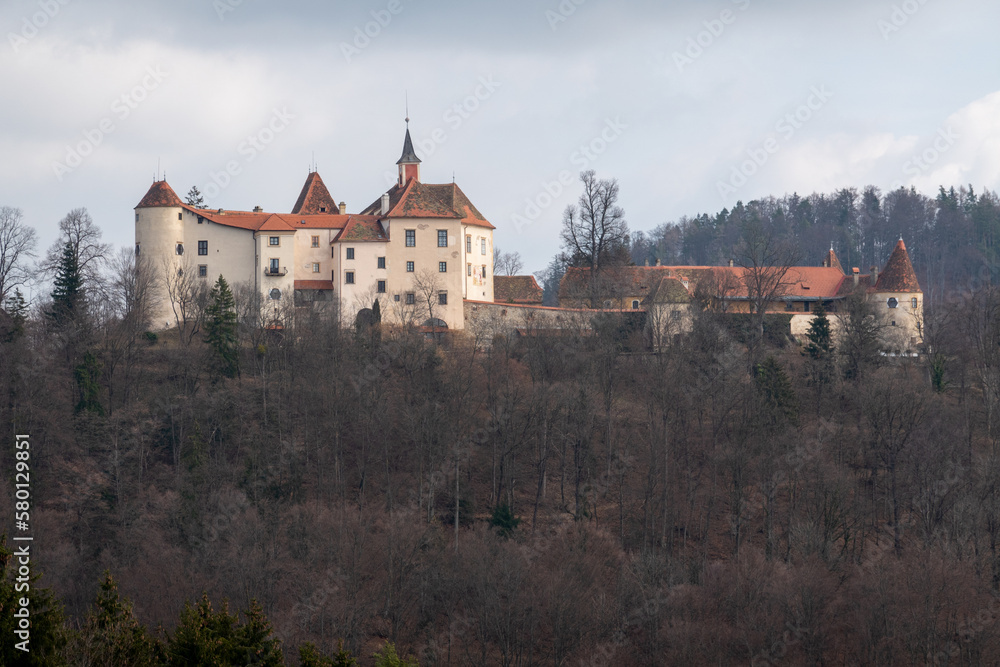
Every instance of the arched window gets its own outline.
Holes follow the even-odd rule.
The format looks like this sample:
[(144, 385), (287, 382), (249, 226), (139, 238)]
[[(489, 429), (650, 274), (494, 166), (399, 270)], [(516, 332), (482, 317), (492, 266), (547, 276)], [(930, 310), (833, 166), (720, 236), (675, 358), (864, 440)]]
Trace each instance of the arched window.
[(632, 309), (638, 309), (639, 307), (639, 301), (637, 300), (633, 300), (632, 303)]
[(911, 308), (915, 310), (918, 306), (918, 300), (916, 297), (912, 297), (914, 298), (911, 298)]

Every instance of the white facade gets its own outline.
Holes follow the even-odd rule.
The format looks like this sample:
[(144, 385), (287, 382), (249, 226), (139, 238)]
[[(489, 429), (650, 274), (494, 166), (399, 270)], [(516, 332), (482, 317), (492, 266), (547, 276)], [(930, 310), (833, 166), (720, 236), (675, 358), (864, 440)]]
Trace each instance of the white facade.
[(311, 173), (292, 214), (200, 209), (185, 205), (165, 181), (155, 182), (135, 210), (136, 252), (147, 258), (159, 278), (159, 304), (152, 323), (156, 330), (176, 326), (178, 291), (212, 287), (221, 274), (232, 286), (247, 285), (261, 295), (265, 303), (307, 305), (317, 301), (337, 304), (343, 324), (351, 325), (357, 312), (379, 300), (384, 322), (465, 328), (463, 300), (493, 301), (493, 226), (480, 215), (455, 184), (431, 185), (419, 183), (419, 166), (407, 134), (403, 157), (399, 163), (400, 181), (362, 214), (343, 214), (316, 173)]

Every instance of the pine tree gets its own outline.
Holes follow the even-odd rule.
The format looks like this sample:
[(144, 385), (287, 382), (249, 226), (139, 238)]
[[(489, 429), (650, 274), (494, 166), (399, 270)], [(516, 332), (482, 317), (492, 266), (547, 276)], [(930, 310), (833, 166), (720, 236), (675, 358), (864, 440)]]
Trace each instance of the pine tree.
[(9, 330), (6, 335), (5, 342), (13, 342), (24, 335), (28, 316), (28, 312), (27, 305), (20, 290), (16, 289), (13, 296), (8, 298), (5, 308), (11, 319), (11, 325)]
[(204, 208), (204, 199), (197, 186), (193, 186), (188, 192), (186, 196), (185, 203), (190, 206), (197, 208)]
[(93, 352), (89, 351), (84, 356), (83, 361), (74, 370), (74, 374), (77, 384), (80, 398), (75, 408), (76, 412), (88, 411), (103, 416), (104, 410), (100, 400), (100, 379), (103, 365)]
[(239, 352), (237, 336), (237, 322), (234, 296), (224, 277), (220, 275), (218, 280), (209, 295), (209, 304), (206, 310), (206, 341), (214, 353), (216, 366), (219, 373), (226, 377), (235, 377), (239, 372)]
[(351, 653), (343, 648), (343, 640), (339, 640), (337, 652), (331, 656), (327, 656), (317, 649), (315, 645), (310, 642), (306, 642), (299, 647), (300, 667), (357, 667), (357, 660), (351, 656)]
[(835, 372), (834, 359), (834, 349), (831, 324), (821, 300), (818, 304), (806, 335), (809, 342), (805, 350), (810, 359), (807, 371), (808, 381), (816, 389), (816, 411), (818, 416), (821, 410), (823, 393), (827, 385), (833, 380)]
[(93, 608), (89, 611), (80, 637), (81, 651), (85, 653), (91, 665), (127, 665), (139, 667), (156, 665), (157, 642), (150, 638), (145, 627), (135, 618), (130, 600), (120, 598), (117, 585), (110, 573), (106, 572)]
[(245, 622), (240, 624), (238, 616), (229, 612), (228, 604), (224, 601), (220, 612), (214, 612), (207, 594), (203, 593), (197, 605), (193, 606), (187, 601), (181, 614), (179, 623), (173, 634), (168, 639), (166, 649), (166, 665), (259, 665), (265, 667), (280, 667), (283, 663), (279, 640), (272, 638), (272, 629), (256, 600), (251, 601), (251, 608), (244, 613)]
[[(38, 586), (39, 575), (34, 575), (26, 582), (15, 582), (14, 577), (17, 571), (17, 561), (13, 559), (16, 554), (6, 547), (6, 535), (0, 534), (0, 638), (0, 665), (64, 665), (62, 650), (66, 642), (66, 634), (62, 606), (51, 591)], [(17, 647), (24, 640), (15, 632), (23, 627), (22, 619), (16, 616), (23, 607), (19, 604), (22, 597), (27, 599), (30, 618), (28, 653)]]
[(413, 660), (398, 656), (395, 646), (392, 642), (387, 641), (380, 651), (378, 651), (374, 654), (376, 667), (419, 667), (419, 663), (415, 659)]
[(776, 427), (784, 423), (797, 424), (798, 414), (798, 401), (790, 379), (780, 363), (772, 356), (768, 356), (763, 362), (756, 367), (755, 380), (763, 403), (760, 416), (764, 421), (764, 425), (770, 427)]
[(83, 304), (83, 279), (79, 268), (78, 259), (71, 243), (67, 242), (64, 247), (63, 253), (58, 266), (52, 294), (53, 303), (49, 315), (59, 326), (74, 320), (80, 316)]

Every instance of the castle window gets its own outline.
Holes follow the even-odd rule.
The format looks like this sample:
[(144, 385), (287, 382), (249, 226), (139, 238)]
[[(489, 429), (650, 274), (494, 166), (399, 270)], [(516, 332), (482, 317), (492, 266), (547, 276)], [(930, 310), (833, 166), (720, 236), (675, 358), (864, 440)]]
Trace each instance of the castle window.
[(441, 261), (443, 262), (439, 262), (439, 272), (443, 272), (441, 273), (447, 272), (447, 262)]
[(198, 256), (204, 256), (208, 255), (208, 240), (199, 240), (198, 243)]
[(319, 237), (318, 235), (314, 235), (312, 236), (311, 237), (311, 247), (316, 248), (320, 247), (319, 246)]
[(140, 253), (140, 245), (141, 244), (137, 243), (135, 245), (135, 254), (137, 257)]
[(139, 222), (139, 214), (137, 211), (135, 214), (135, 222)]
[(198, 268), (198, 276), (202, 278), (208, 277), (207, 276), (207, 265), (199, 265)]
[(326, 211), (326, 207), (320, 207), (320, 213), (325, 213)]
[(887, 302), (887, 304), (888, 308), (893, 309), (897, 308), (898, 304), (898, 302), (896, 298), (889, 298)]
[(804, 312), (810, 312), (810, 304), (809, 302), (805, 302), (804, 305)]
[(351, 260), (355, 258), (354, 248), (347, 248), (346, 251), (346, 259)]
[(487, 269), (486, 265), (483, 265), (482, 268), (482, 276), (481, 276), (484, 280), (487, 276)]
[(415, 302), (415, 294), (411, 292), (412, 293), (406, 293), (405, 298), (405, 303), (408, 305), (413, 305)]
[(346, 271), (345, 274), (345, 284), (355, 284), (355, 275), (354, 271)]
[(407, 261), (406, 264), (406, 272), (414, 272), (415, 268), (414, 262), (412, 261)]
[(415, 230), (405, 230), (405, 247), (415, 247)]
[(320, 263), (316, 262), (312, 264), (312, 272), (315, 273), (319, 273), (320, 271)]
[(336, 256), (336, 248), (332, 246), (331, 247), (331, 258), (335, 258)]
[(639, 301), (637, 300), (633, 300), (632, 303), (632, 309), (634, 310), (639, 308)]
[(182, 213), (178, 213), (178, 220), (183, 220), (183, 217)]
[(438, 247), (448, 247), (448, 237), (447, 230), (438, 230), (437, 235), (438, 242), (437, 243)]
[(466, 239), (466, 252), (470, 254), (471, 254), (472, 250), (472, 236), (467, 234)]
[(471, 277), (472, 275), (472, 267), (471, 263), (468, 263), (467, 266), (467, 275)]
[(272, 246), (279, 246), (280, 244), (280, 237), (276, 236), (273, 236), (269, 237), (269, 245)]
[(377, 292), (380, 293), (385, 293), (386, 291), (386, 281), (384, 280), (378, 280), (377, 283)]
[(918, 299), (915, 297), (911, 299), (911, 308), (916, 309), (918, 306)]
[(271, 258), (270, 261), (270, 266), (269, 271), (273, 274), (277, 274), (280, 270), (280, 262), (278, 258)]
[(377, 258), (377, 268), (380, 269), (385, 269), (386, 267), (386, 258), (383, 256)]
[(178, 243), (176, 246), (176, 250), (175, 250), (177, 255), (183, 255), (184, 252), (183, 243)]
[(400, 296), (399, 294), (395, 294), (394, 296), (394, 300), (395, 302), (399, 302), (400, 300)]
[(447, 297), (447, 292), (439, 292), (438, 296), (439, 304), (442, 305), (447, 305), (448, 302)]
[(486, 238), (482, 238), (481, 241), (481, 254), (486, 256), (487, 252), (487, 245)]

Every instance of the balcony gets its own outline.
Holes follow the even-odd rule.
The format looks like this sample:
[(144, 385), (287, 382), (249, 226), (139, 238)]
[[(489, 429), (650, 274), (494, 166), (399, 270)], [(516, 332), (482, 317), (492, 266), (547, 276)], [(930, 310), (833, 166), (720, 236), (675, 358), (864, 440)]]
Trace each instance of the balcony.
[(264, 275), (270, 277), (282, 277), (287, 275), (288, 271), (287, 267), (281, 267), (276, 269), (271, 267), (264, 268)]

